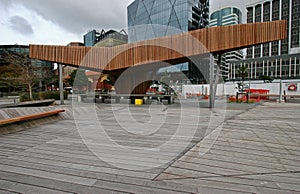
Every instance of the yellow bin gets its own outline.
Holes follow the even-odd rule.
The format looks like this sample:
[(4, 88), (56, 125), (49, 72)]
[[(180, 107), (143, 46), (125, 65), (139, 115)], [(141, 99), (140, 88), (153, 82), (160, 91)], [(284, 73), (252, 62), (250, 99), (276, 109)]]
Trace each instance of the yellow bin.
[(135, 105), (142, 105), (143, 103), (143, 99), (135, 99)]

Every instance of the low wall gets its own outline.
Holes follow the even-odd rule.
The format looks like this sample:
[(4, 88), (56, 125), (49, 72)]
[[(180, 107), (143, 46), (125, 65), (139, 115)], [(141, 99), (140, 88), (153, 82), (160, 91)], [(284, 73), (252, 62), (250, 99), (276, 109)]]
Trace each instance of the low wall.
[[(265, 83), (262, 81), (245, 81), (244, 84), (248, 86), (252, 89), (265, 89), (270, 90), (269, 94), (274, 95), (279, 95), (280, 91), (280, 80), (275, 80), (271, 83)], [(183, 97), (185, 98), (188, 96), (192, 95), (192, 96), (209, 94), (210, 89), (209, 84), (204, 84), (202, 85), (183, 85), (182, 90)], [(300, 80), (282, 80), (282, 91), (285, 91), (287, 95), (300, 95)], [(223, 84), (218, 84), (217, 92), (217, 96), (228, 95), (234, 95), (237, 91), (237, 82), (233, 83), (234, 82), (227, 82)], [(288, 89), (290, 85), (291, 85), (294, 84), (297, 88), (296, 90), (292, 91)]]

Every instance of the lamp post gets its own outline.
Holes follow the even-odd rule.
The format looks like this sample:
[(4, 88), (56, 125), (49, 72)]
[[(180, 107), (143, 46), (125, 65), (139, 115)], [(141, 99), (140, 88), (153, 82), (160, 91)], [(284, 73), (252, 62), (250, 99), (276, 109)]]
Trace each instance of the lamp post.
[(64, 99), (63, 84), (63, 74), (62, 76), (63, 72), (62, 74), (63, 69), (62, 68), (62, 64), (59, 63), (58, 65), (59, 75), (59, 84), (60, 100), (60, 104), (63, 105), (64, 103)]

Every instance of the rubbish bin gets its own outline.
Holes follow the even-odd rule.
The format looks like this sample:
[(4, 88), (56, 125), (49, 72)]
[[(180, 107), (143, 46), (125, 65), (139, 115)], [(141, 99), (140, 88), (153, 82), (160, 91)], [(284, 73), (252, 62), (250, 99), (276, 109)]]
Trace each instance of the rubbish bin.
[(143, 99), (135, 99), (135, 105), (142, 105), (143, 103)]

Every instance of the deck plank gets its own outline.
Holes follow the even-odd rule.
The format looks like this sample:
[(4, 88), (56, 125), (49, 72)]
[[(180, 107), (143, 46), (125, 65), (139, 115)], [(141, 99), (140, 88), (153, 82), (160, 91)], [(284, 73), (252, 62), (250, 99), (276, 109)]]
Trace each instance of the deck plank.
[[(116, 146), (112, 146), (107, 143), (101, 142), (97, 144), (102, 146), (101, 153), (108, 158), (113, 159), (121, 164), (126, 164), (128, 168), (120, 168), (112, 165), (99, 158), (87, 147), (76, 129), (76, 124), (71, 120), (64, 120), (14, 133), (0, 136), (0, 193), (122, 193), (277, 193), (295, 193), (300, 192), (299, 184), (300, 178), (300, 145), (299, 141), (300, 133), (300, 120), (296, 119), (300, 112), (300, 105), (278, 104), (272, 104), (268, 103), (251, 109), (228, 110), (225, 117), (225, 121), (218, 137), (212, 145), (206, 144), (200, 141), (204, 134), (197, 133), (184, 152), (176, 154), (176, 150), (182, 143), (185, 136), (177, 137), (176, 143), (170, 144), (171, 148), (160, 155), (150, 154), (145, 154), (142, 149), (132, 148), (132, 154), (130, 158)], [(113, 111), (107, 106), (97, 109), (99, 115), (106, 114), (100, 120), (107, 129), (107, 133), (117, 142), (124, 146), (152, 146), (169, 139), (174, 133), (174, 128), (178, 123), (177, 119), (178, 107), (169, 106), (169, 115), (161, 130), (152, 136), (141, 138), (132, 138), (116, 124), (112, 122)], [(147, 108), (139, 107), (132, 107), (135, 119), (142, 122), (146, 122), (148, 117)], [(198, 116), (201, 123), (196, 126), (200, 129), (208, 128), (210, 110), (204, 108)], [(160, 160), (164, 165), (153, 168), (146, 168), (155, 165), (155, 160)], [(205, 148), (209, 149), (204, 155), (198, 153)], [(277, 115), (269, 109), (276, 107)], [(84, 121), (92, 127), (96, 126), (89, 121)], [(190, 130), (191, 125), (187, 124), (185, 130)], [(174, 155), (173, 160), (167, 160)], [(145, 170), (138, 170), (141, 166)], [(116, 108), (121, 111), (121, 106)], [(211, 128), (217, 128), (217, 124)]]

